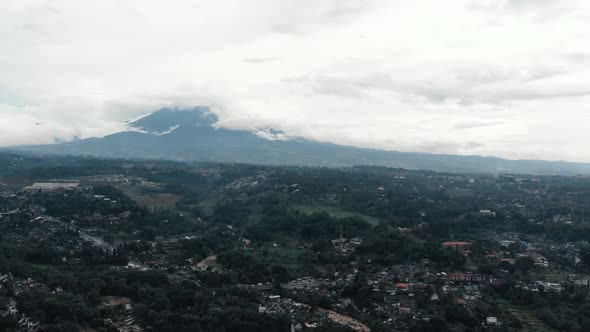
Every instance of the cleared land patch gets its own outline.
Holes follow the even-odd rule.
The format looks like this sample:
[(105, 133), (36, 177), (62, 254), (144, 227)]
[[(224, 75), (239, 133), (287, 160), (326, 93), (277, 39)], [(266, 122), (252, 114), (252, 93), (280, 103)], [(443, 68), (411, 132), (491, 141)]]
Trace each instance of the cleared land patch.
[(529, 309), (520, 307), (512, 307), (507, 310), (523, 323), (521, 331), (552, 332), (558, 332), (546, 324), (537, 317), (534, 312)]
[(373, 217), (357, 213), (345, 211), (337, 207), (326, 205), (299, 205), (292, 207), (307, 214), (319, 212), (323, 212), (328, 213), (331, 217), (338, 218), (358, 218), (364, 220), (374, 226), (379, 224), (380, 219)]

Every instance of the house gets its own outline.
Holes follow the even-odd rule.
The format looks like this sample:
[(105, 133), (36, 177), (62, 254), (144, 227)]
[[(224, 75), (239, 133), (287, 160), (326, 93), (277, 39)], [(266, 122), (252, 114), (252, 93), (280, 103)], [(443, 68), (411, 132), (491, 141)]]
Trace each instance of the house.
[(34, 331), (38, 331), (39, 327), (39, 322), (36, 322), (31, 320), (27, 317), (23, 315), (18, 321), (18, 323), (20, 326), (22, 331), (28, 331), (32, 332)]
[(9, 274), (5, 274), (7, 275), (0, 275), (0, 285), (3, 284), (5, 284), (11, 281), (12, 280), (12, 276)]
[(28, 321), (27, 326), (28, 331), (37, 331), (39, 328), (39, 322)]
[(410, 289), (411, 285), (408, 283), (397, 283), (393, 286), (398, 290), (408, 291)]
[(473, 280), (473, 276), (472, 274), (464, 273), (452, 273), (450, 274), (449, 275), (449, 280), (456, 282), (470, 282)]
[(334, 247), (338, 247), (344, 245), (347, 241), (348, 240), (344, 238), (341, 238), (337, 239), (331, 240), (331, 242)]
[(534, 265), (538, 267), (547, 268), (549, 263), (547, 259), (542, 255), (536, 252), (531, 251), (527, 251), (518, 255), (518, 257), (528, 257), (532, 259), (534, 263)]
[(350, 239), (350, 243), (354, 245), (361, 245), (363, 241), (363, 240), (357, 237)]
[(424, 283), (417, 283), (414, 285), (415, 291), (420, 292), (424, 292), (428, 289), (428, 285)]
[(411, 309), (410, 307), (406, 307), (400, 306), (399, 309), (399, 313), (404, 314), (409, 314), (411, 313)]
[(18, 309), (14, 305), (10, 305), (8, 308), (8, 313), (11, 315), (16, 315), (18, 313)]
[(135, 321), (136, 320), (132, 317), (127, 317), (127, 318), (123, 320), (123, 324), (129, 326), (129, 325), (133, 325), (133, 324)]
[(486, 317), (486, 324), (489, 325), (498, 325), (498, 321), (497, 317)]
[(25, 187), (23, 190), (26, 191), (48, 191), (60, 189), (76, 189), (80, 185), (79, 181), (71, 181), (67, 182), (42, 182), (34, 183), (33, 185)]
[(501, 278), (491, 277), (490, 279), (490, 283), (493, 285), (501, 285), (505, 283), (505, 279)]
[(485, 257), (488, 259), (496, 259), (498, 258), (498, 254), (495, 252), (487, 252)]
[(485, 280), (485, 276), (480, 274), (472, 274), (472, 281), (475, 282), (481, 282)]
[(507, 263), (513, 265), (515, 264), (515, 260), (512, 258), (505, 258), (501, 259), (502, 264), (503, 263)]
[(162, 269), (163, 267), (163, 263), (160, 261), (149, 261), (145, 263), (151, 268)]
[(458, 251), (462, 251), (468, 250), (470, 249), (472, 244), (470, 242), (460, 241), (448, 241), (443, 243), (442, 244), (443, 247), (453, 249)]
[(545, 290), (549, 291), (560, 292), (562, 291), (562, 285), (558, 283), (549, 282), (537, 281), (537, 285), (540, 286), (542, 286)]
[(495, 217), (496, 215), (496, 213), (490, 210), (487, 209), (483, 209), (479, 211), (480, 215), (484, 216)]

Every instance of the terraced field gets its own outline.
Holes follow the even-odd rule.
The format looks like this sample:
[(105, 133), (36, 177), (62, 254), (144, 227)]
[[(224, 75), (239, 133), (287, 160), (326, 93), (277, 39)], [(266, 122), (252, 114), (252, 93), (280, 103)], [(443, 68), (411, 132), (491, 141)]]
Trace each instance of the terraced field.
[(520, 331), (531, 332), (559, 332), (546, 324), (537, 317), (534, 312), (529, 309), (524, 308), (520, 307), (512, 307), (507, 310), (511, 313), (523, 323), (523, 327)]

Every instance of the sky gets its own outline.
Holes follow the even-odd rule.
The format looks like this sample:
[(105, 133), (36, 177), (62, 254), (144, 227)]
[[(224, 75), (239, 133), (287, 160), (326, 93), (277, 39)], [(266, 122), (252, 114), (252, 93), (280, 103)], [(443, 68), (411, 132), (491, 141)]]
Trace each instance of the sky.
[(52, 143), (105, 135), (127, 129), (125, 122), (165, 107), (209, 106), (219, 116), (221, 127), (256, 131), (265, 128), (283, 129), (288, 135), (341, 144), (390, 150), (471, 155), (491, 155), (514, 159), (540, 159), (590, 162), (590, 30), (590, 2), (569, 0), (248, 0), (169, 0), (165, 1), (145, 0), (6, 0), (0, 1), (0, 146)]

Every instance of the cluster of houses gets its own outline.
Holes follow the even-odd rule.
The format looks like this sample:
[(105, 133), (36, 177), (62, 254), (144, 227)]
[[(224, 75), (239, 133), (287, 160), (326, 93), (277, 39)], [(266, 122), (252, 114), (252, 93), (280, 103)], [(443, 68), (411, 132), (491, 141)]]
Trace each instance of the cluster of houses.
[(81, 182), (77, 181), (52, 181), (50, 182), (38, 182), (24, 188), (23, 191), (50, 191), (64, 189), (69, 190), (73, 190), (78, 188)]
[[(429, 319), (439, 309), (436, 309), (442, 298), (451, 298), (457, 306), (472, 310), (482, 302), (482, 288), (504, 283), (505, 279), (485, 274), (461, 271), (432, 271), (427, 263), (412, 265), (396, 265), (367, 277), (367, 285), (374, 293), (383, 298), (383, 303), (375, 304), (373, 317), (390, 317), (382, 323), (389, 324), (393, 328), (399, 328), (409, 321), (417, 319)], [(354, 269), (349, 273), (336, 273), (333, 278), (323, 279), (304, 277), (281, 285), (283, 289), (297, 293), (311, 292), (336, 299), (335, 310), (346, 312), (353, 300), (340, 297), (340, 290), (355, 281), (358, 271)], [(289, 299), (275, 296), (262, 301), (260, 311), (270, 314), (281, 312), (291, 313), (295, 321), (305, 328), (309, 328), (310, 324), (321, 324), (321, 320), (305, 316), (307, 321), (302, 320), (295, 314), (301, 305)], [(562, 292), (564, 282), (535, 281), (535, 282), (518, 282), (515, 287), (536, 292), (542, 289), (546, 291)], [(531, 258), (538, 268), (547, 268), (549, 263), (546, 257), (534, 251), (526, 251), (515, 256)], [(473, 244), (465, 241), (450, 241), (442, 244), (446, 248), (468, 254)], [(491, 313), (480, 322), (484, 326), (496, 326), (502, 324), (499, 318)], [(576, 277), (574, 281), (582, 287), (590, 287), (590, 280)], [(333, 243), (336, 248), (350, 242), (342, 237)], [(428, 303), (427, 310), (421, 310), (419, 303)], [(272, 291), (272, 287), (259, 288), (261, 292)], [(500, 256), (494, 253), (493, 258), (500, 261)]]
[(533, 262), (535, 266), (543, 268), (548, 268), (549, 264), (549, 262), (546, 257), (536, 252), (532, 251), (526, 251), (526, 252), (518, 254), (518, 257), (521, 258), (527, 257), (531, 259)]
[(337, 313), (335, 311), (319, 308), (313, 311), (311, 306), (301, 303), (289, 298), (285, 298), (278, 295), (271, 295), (261, 299), (261, 304), (259, 307), (259, 312), (273, 315), (282, 314), (286, 314), (291, 318), (292, 324), (290, 330), (293, 332), (314, 330), (321, 327), (329, 321), (338, 325), (345, 326), (354, 331), (361, 332), (370, 332), (370, 329), (363, 323), (349, 316)]
[(363, 239), (356, 237), (350, 239), (344, 238), (341, 233), (340, 238), (332, 240), (331, 241), (332, 244), (335, 249), (338, 253), (345, 254), (349, 254), (355, 251), (357, 247), (363, 243)]
[(253, 176), (242, 177), (240, 178), (235, 180), (229, 184), (223, 187), (223, 189), (229, 190), (233, 190), (240, 189), (246, 187), (248, 187), (252, 188), (266, 181), (267, 177), (268, 176), (264, 173)]
[(153, 188), (161, 187), (160, 183), (153, 182), (146, 179), (142, 177), (134, 176), (119, 174), (110, 174), (108, 175), (97, 175), (83, 178), (85, 181), (99, 183), (113, 183), (127, 185), (136, 185), (144, 187)]
[(460, 241), (448, 241), (443, 243), (442, 242), (442, 247), (450, 249), (455, 250), (464, 254), (464, 255), (468, 255), (472, 253), (471, 248), (472, 244), (470, 242)]
[(496, 213), (494, 211), (487, 209), (483, 209), (479, 211), (479, 214), (483, 216), (490, 217), (496, 217)]
[[(19, 332), (36, 332), (40, 330), (40, 326), (39, 322), (29, 317), (24, 313), (20, 312), (17, 307), (16, 302), (13, 297), (7, 297), (4, 295), (0, 295), (0, 296), (5, 304), (4, 308), (0, 308), (0, 316), (5, 317), (13, 317), (17, 323), (17, 327)], [(9, 274), (5, 275), (0, 275), (0, 288), (1, 294), (6, 294), (5, 290), (9, 288), (14, 288), (15, 286), (13, 277)]]
[[(536, 267), (543, 268), (549, 268), (549, 262), (547, 258), (541, 254), (531, 250), (529, 250), (522, 253), (518, 253), (515, 258), (523, 258), (527, 257), (531, 259)], [(460, 252), (466, 256), (472, 254), (472, 249), (471, 251), (472, 244), (471, 242), (461, 241), (448, 241), (441, 243), (442, 247), (446, 248)], [(486, 254), (486, 258), (491, 259), (499, 259), (501, 263), (502, 261), (510, 264), (514, 264), (516, 260), (511, 257), (504, 257), (506, 256), (510, 256), (510, 252), (500, 255), (495, 252), (489, 252)]]
[(125, 316), (122, 320), (114, 321), (110, 318), (105, 319), (104, 325), (111, 328), (118, 332), (140, 332), (144, 330), (140, 326), (136, 324), (135, 319), (131, 316)]
[[(460, 307), (473, 308), (482, 301), (481, 288), (497, 281), (489, 275), (465, 272), (434, 272), (424, 265), (396, 265), (366, 277), (366, 284), (372, 292), (384, 300), (374, 303), (371, 316), (376, 317), (389, 317), (382, 322), (393, 328), (405, 327), (412, 320), (430, 319), (440, 309), (441, 297), (452, 298), (456, 306)], [(297, 331), (297, 323), (306, 330), (316, 326), (320, 326), (325, 316), (320, 314), (310, 315), (306, 305), (293, 300), (289, 297), (310, 293), (322, 295), (335, 300), (333, 317), (349, 317), (339, 322), (348, 322), (351, 317), (337, 314), (347, 312), (353, 304), (353, 299), (341, 298), (341, 290), (355, 282), (359, 272), (354, 268), (350, 273), (337, 273), (333, 278), (323, 279), (304, 277), (281, 285), (281, 289), (288, 291), (281, 296), (270, 294), (273, 290), (271, 285), (248, 286), (248, 288), (256, 289), (267, 295), (260, 300), (260, 313), (274, 314), (287, 313), (291, 318)], [(487, 319), (482, 321), (482, 325), (500, 325), (497, 317), (490, 315)], [(364, 331), (361, 324), (355, 328), (352, 323), (346, 325), (357, 331)], [(424, 311), (424, 303), (429, 304)]]
[[(17, 322), (18, 332), (32, 332), (43, 331), (39, 321), (31, 318), (24, 313), (19, 311), (14, 298), (7, 296), (7, 292), (2, 291), (8, 288), (12, 288), (16, 297), (23, 293), (34, 291), (37, 293), (46, 293), (51, 291), (46, 285), (35, 281), (31, 279), (27, 279), (18, 281), (13, 279), (11, 275), (0, 275), (0, 303), (6, 303), (4, 309), (0, 304), (0, 317), (12, 316)], [(119, 332), (140, 332), (144, 330), (136, 323), (131, 313), (132, 307), (128, 302), (124, 306), (124, 315), (116, 320), (107, 317), (104, 321), (105, 326)], [(61, 288), (57, 287), (52, 293), (64, 292)]]

